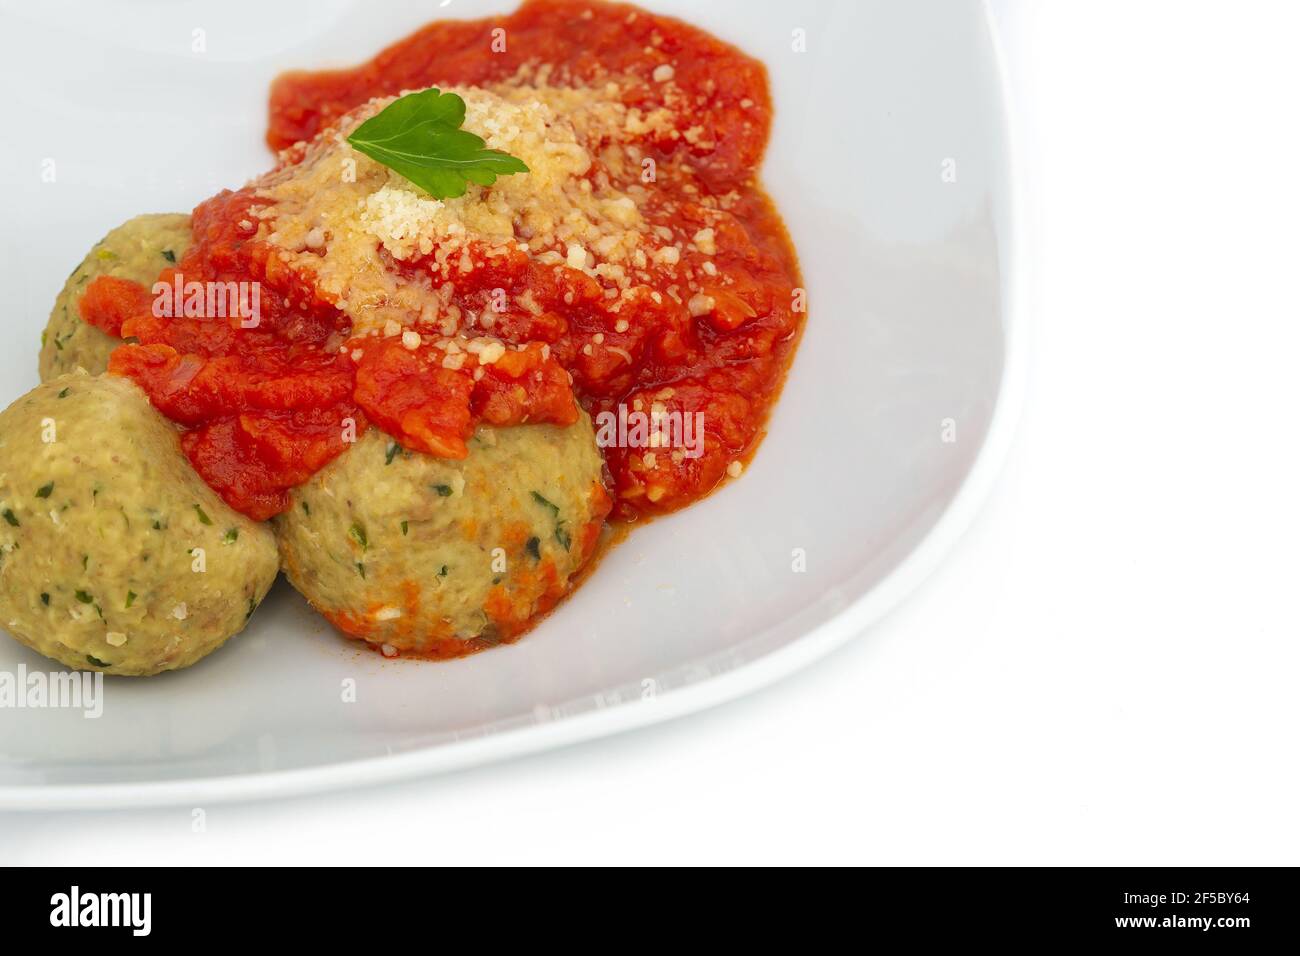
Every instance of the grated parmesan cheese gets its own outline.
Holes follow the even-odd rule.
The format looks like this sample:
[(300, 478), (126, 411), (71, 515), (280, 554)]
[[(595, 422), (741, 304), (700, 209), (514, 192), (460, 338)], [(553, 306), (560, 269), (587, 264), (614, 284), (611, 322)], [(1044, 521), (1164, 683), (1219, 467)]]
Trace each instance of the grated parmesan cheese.
[[(450, 314), (450, 285), (491, 257), (522, 253), (537, 261), (583, 271), (613, 296), (633, 285), (632, 270), (647, 267), (650, 231), (640, 207), (650, 196), (639, 184), (620, 189), (613, 182), (637, 182), (643, 150), (634, 141), (643, 135), (672, 136), (677, 116), (666, 107), (647, 112), (625, 106), (621, 88), (611, 81), (598, 87), (551, 87), (544, 67), (523, 69), (511, 80), (486, 87), (445, 87), (466, 101), (465, 128), (483, 137), (489, 147), (516, 155), (530, 168), (528, 173), (500, 177), (491, 188), (471, 184), (462, 198), (435, 200), (395, 172), (349, 147), (346, 134), (389, 104), (391, 97), (373, 100), (349, 114), (302, 149), (301, 161), (284, 165), (255, 183), (259, 200), (258, 234), (280, 249), (280, 259), (292, 267), (315, 274), (317, 287), (352, 319), (354, 335), (395, 334), (412, 325), (435, 325), (445, 337), (459, 333), (466, 317)], [(658, 266), (673, 266), (680, 261), (680, 248), (667, 246), (653, 253)], [(430, 271), (393, 269), (389, 260), (420, 261)], [(672, 67), (662, 64), (655, 73), (671, 78)], [(673, 232), (660, 228), (659, 235), (671, 244)]]
[(716, 303), (713, 297), (701, 293), (697, 293), (691, 297), (687, 304), (691, 316), (696, 317), (707, 315), (713, 312)]

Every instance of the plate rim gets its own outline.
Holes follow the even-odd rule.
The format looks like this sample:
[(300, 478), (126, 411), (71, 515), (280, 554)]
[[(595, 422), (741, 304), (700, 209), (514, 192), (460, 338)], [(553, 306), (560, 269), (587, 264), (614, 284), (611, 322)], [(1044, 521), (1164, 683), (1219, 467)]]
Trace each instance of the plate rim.
[(1018, 171), (1020, 153), (1012, 111), (1005, 53), (989, 0), (980, 0), (985, 32), (997, 81), (998, 113), (1004, 150), (1006, 261), (1001, 263), (1003, 352), (1002, 374), (989, 427), (969, 471), (941, 516), (907, 556), (878, 583), (831, 618), (786, 645), (735, 668), (654, 697), (462, 741), (425, 746), (401, 754), (370, 757), (295, 769), (133, 783), (0, 785), (0, 811), (23, 811), (137, 808), (277, 799), (381, 785), (431, 776), (550, 750), (661, 723), (749, 695), (803, 669), (860, 635), (906, 599), (934, 571), (979, 515), (1000, 475), (1019, 422), (1026, 380), (1024, 314), (1026, 300), (1024, 194)]

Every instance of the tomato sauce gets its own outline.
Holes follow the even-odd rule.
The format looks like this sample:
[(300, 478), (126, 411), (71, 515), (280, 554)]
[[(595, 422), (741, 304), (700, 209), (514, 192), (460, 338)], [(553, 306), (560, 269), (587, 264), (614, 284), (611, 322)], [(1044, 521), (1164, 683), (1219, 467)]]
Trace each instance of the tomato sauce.
[[(183, 446), (199, 473), (235, 508), (261, 520), (284, 509), (288, 492), (345, 449), (350, 438), (338, 423), (381, 428), (407, 447), (459, 459), (476, 424), (573, 423), (579, 403), (594, 415), (622, 408), (703, 414), (705, 450), (699, 457), (605, 447), (616, 517), (629, 519), (679, 508), (708, 493), (752, 453), (792, 355), (803, 320), (797, 261), (782, 224), (756, 179), (770, 126), (771, 108), (763, 65), (695, 28), (624, 5), (572, 0), (531, 0), (509, 17), (433, 23), (352, 70), (285, 74), (272, 85), (268, 141), (289, 165), (302, 157), (293, 148), (371, 98), (437, 85), (478, 85), (505, 82), (526, 64), (554, 64), (553, 85), (592, 85), (617, 75), (624, 105), (652, 111), (664, 96), (655, 71), (671, 63), (674, 84), (687, 94), (675, 129), (648, 132), (640, 145), (658, 166), (643, 216), (683, 240), (682, 261), (652, 271), (651, 292), (613, 310), (601, 284), (582, 271), (545, 265), (523, 253), (484, 258), (455, 282), (454, 304), (482, 312), (496, 290), (529, 295), (539, 308), (502, 317), (492, 333), (514, 348), (493, 365), (447, 368), (437, 347), (403, 348), (399, 339), (352, 338), (348, 317), (310, 279), (285, 265), (269, 244), (254, 238), (252, 189), (224, 192), (194, 210), (194, 246), (159, 279), (257, 280), (263, 287), (260, 324), (152, 316), (143, 288), (116, 279), (96, 279), (81, 302), (86, 321), (135, 341), (114, 351), (109, 369), (137, 380), (160, 410), (184, 427)], [(694, 310), (678, 278), (684, 270), (697, 277), (709, 309)], [(432, 257), (393, 263), (393, 269), (437, 273)]]

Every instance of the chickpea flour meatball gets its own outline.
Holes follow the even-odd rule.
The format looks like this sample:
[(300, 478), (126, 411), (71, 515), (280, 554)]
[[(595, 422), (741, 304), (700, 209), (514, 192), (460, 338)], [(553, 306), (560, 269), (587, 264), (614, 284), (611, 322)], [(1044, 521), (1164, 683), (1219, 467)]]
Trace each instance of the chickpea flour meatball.
[(567, 593), (574, 575), (593, 554), (610, 503), (602, 484), (602, 464), (589, 418), (584, 413), (572, 427), (534, 424), (502, 428), (481, 426), (471, 440), (465, 460), (448, 460), (406, 450), (377, 429), (370, 429), (357, 444), (293, 492), (291, 508), (276, 519), (283, 568), (291, 583), (337, 627), (392, 654), (402, 652), (434, 657), (454, 657), (515, 638)]
[(78, 308), (82, 294), (94, 278), (103, 274), (134, 281), (150, 288), (163, 269), (180, 260), (191, 241), (191, 219), (187, 214), (147, 214), (133, 218), (111, 231), (95, 245), (69, 277), (58, 297), (42, 336), (39, 363), (40, 379), (46, 381), (80, 367), (95, 375), (107, 370), (108, 356), (121, 340), (82, 321)]
[(139, 677), (191, 665), (241, 630), (277, 576), (277, 555), (273, 531), (232, 510), (195, 473), (182, 453), (176, 431), (131, 381), (109, 375), (91, 376), (80, 370), (38, 386), (0, 413), (0, 627), (33, 649), (68, 666)]

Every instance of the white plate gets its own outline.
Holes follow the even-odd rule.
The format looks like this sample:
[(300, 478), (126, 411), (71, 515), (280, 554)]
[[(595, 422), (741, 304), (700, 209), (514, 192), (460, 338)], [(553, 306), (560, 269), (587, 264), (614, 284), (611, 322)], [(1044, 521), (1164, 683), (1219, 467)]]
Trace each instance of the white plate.
[[(384, 660), (339, 638), (281, 581), (244, 634), (195, 668), (147, 680), (109, 679), (99, 720), (73, 710), (0, 709), (0, 807), (133, 806), (279, 795), (400, 778), (552, 747), (695, 711), (778, 679), (860, 632), (916, 585), (965, 527), (991, 481), (1009, 436), (1018, 390), (1011, 178), (999, 66), (985, 10), (979, 2), (785, 2), (661, 0), (644, 5), (683, 16), (765, 60), (776, 99), (776, 122), (763, 175), (794, 237), (809, 288), (810, 322), (767, 439), (745, 476), (698, 505), (635, 532), (572, 598), (521, 643), (446, 664)], [(8, 97), (2, 165), (5, 206), (0, 276), (9, 311), (0, 327), (0, 378), (5, 402), (36, 385), (37, 336), (66, 273), (107, 229), (140, 212), (182, 210), (265, 169), (265, 91), (279, 70), (360, 61), (437, 14), (430, 2), (29, 3), (0, 0), (0, 55)], [(0, 641), (0, 672), (51, 666), (6, 638)], [(463, 17), (510, 9), (513, 3), (454, 0), (445, 14)], [(56, 182), (41, 181), (46, 159), (55, 161)], [(806, 53), (793, 50), (796, 29), (806, 31)], [(796, 548), (806, 555), (806, 572), (792, 570)], [(356, 702), (341, 700), (348, 679), (355, 681)], [(944, 441), (944, 420), (952, 420), (956, 441)], [(191, 51), (200, 30), (207, 52)]]

